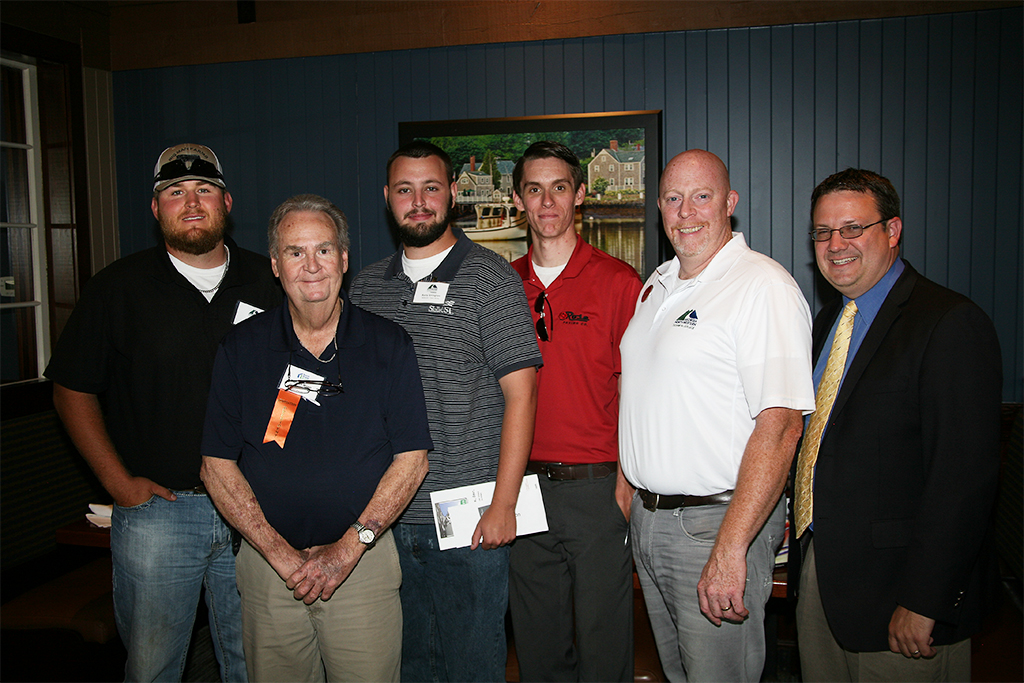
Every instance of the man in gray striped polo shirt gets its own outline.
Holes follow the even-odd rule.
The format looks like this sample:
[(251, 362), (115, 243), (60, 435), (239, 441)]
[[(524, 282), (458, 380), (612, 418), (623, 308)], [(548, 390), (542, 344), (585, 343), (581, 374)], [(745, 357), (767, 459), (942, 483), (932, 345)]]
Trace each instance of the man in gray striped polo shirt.
[[(440, 147), (418, 140), (397, 150), (388, 161), (384, 196), (403, 249), (363, 270), (352, 282), (350, 296), (355, 304), (400, 324), (413, 338), (422, 379), (434, 449), (427, 478), (394, 529), (403, 574), (402, 603), (404, 617), (402, 681), (504, 681), (506, 658), (504, 622), (508, 596), (508, 544), (516, 537), (515, 505), (532, 442), (536, 404), (536, 369), (542, 363), (521, 280), (502, 257), (476, 244), (449, 224), (456, 191), (450, 158)], [(429, 494), (433, 491), (497, 480), (492, 503), (481, 517), (469, 547), (439, 551)]]

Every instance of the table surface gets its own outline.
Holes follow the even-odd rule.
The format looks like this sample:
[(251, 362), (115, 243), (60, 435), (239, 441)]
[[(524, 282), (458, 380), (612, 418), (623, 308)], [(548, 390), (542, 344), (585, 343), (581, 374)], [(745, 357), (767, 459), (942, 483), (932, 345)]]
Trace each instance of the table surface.
[(787, 594), (787, 590), (788, 574), (786, 566), (776, 566), (776, 567), (773, 573), (773, 588), (771, 597), (776, 598), (785, 598)]
[(96, 527), (83, 518), (57, 528), (56, 537), (57, 542), (63, 544), (106, 548), (110, 548), (110, 532), (109, 528)]

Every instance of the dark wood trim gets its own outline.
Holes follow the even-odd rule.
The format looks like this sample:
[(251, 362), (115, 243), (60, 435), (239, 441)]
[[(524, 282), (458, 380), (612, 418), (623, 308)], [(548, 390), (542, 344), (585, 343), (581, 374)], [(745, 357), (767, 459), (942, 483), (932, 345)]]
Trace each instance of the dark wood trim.
[(0, 39), (5, 52), (46, 59), (52, 61), (66, 63), (77, 63), (80, 71), (81, 67), (81, 50), (79, 45), (38, 33), (5, 23), (0, 25)]
[[(239, 24), (239, 2), (227, 0), (210, 1), (197, 4), (188, 0), (122, 0), (109, 3), (111, 67), (113, 71), (160, 67), (427, 48), (657, 32), (810, 23), (969, 11), (1020, 6), (1019, 0), (776, 0), (767, 3), (743, 0), (636, 0), (626, 3), (616, 0), (509, 0), (481, 2), (477, 0), (347, 0), (343, 3), (319, 0), (265, 0), (255, 3), (255, 21)], [(181, 30), (183, 23), (190, 26), (186, 36)]]

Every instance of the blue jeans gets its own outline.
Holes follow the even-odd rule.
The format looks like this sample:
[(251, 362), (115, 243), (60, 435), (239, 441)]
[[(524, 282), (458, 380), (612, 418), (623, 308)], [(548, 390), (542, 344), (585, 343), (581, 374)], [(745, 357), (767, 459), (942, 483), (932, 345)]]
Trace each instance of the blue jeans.
[(433, 524), (398, 524), (393, 528), (402, 571), (402, 586), (400, 592), (404, 621), (403, 630), (402, 683), (432, 681), (505, 681), (507, 647), (504, 623), (508, 600), (508, 546), (492, 550), (461, 548), (439, 551)]
[(717, 628), (700, 611), (696, 587), (728, 506), (714, 505), (651, 511), (645, 509), (639, 496), (635, 496), (630, 510), (634, 559), (663, 669), (669, 681), (759, 681), (765, 660), (764, 607), (771, 594), (775, 552), (783, 537), (785, 518), (784, 500), (780, 500), (759, 533), (749, 546), (746, 558), (747, 574), (743, 603), (750, 615), (740, 624), (724, 621)]
[(205, 586), (212, 641), (223, 681), (247, 681), (241, 635), (241, 606), (235, 579), (235, 559), (232, 551), (230, 530), (207, 496), (189, 491), (175, 491), (178, 500), (171, 502), (157, 496), (140, 505), (126, 508), (115, 505), (112, 516), (111, 543), (113, 562), (113, 593), (117, 627), (128, 653), (125, 673), (127, 681), (180, 681), (183, 674), (201, 588)]

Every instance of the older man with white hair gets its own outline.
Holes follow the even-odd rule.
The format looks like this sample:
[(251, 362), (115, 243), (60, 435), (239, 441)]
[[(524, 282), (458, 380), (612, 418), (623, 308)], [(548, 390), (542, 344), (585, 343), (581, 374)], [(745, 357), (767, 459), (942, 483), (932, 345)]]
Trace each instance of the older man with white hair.
[(432, 448), (418, 366), (411, 338), (398, 325), (354, 306), (342, 290), (342, 278), (348, 266), (348, 239), (346, 218), (333, 204), (316, 195), (300, 195), (283, 202), (272, 215), (268, 235), (272, 266), (287, 295), (287, 304), (240, 324), (222, 343), (215, 363), (203, 442), (203, 478), (218, 509), (244, 536), (237, 563), (245, 650), (250, 677), (256, 680), (398, 681), (402, 643), (401, 572), (390, 525), (409, 502), (428, 470), (426, 451)]

